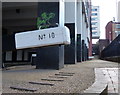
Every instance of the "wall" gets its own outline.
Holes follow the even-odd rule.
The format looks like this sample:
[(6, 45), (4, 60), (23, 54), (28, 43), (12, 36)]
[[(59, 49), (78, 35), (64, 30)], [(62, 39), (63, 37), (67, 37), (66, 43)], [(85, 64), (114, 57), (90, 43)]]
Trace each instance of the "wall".
[(70, 30), (70, 32), (71, 44), (67, 46), (65, 46), (65, 64), (76, 64), (77, 60), (77, 58), (76, 55), (77, 57), (76, 52), (77, 54), (76, 49), (77, 51), (76, 46), (76, 41), (77, 39), (76, 38), (77, 34), (76, 21), (77, 20), (76, 15), (76, 0), (75, 1), (75, 2), (65, 2), (65, 26), (67, 26)]
[(100, 58), (101, 56), (102, 49), (103, 51), (109, 44), (109, 40), (107, 39), (99, 39), (99, 54)]
[(117, 17), (117, 21), (120, 22), (120, 0), (118, 3), (118, 8)]
[[(2, 21), (2, 46), (3, 58), (3, 62), (23, 62), (30, 61), (29, 52), (33, 51), (31, 50), (24, 50), (16, 51), (15, 46), (15, 36), (14, 38), (15, 33), (20, 32), (24, 32), (30, 30), (35, 30), (36, 28), (37, 9), (37, 3), (35, 2), (29, 3), (31, 2), (3, 2), (2, 5), (2, 18), (3, 16)], [(26, 53), (27, 51), (27, 55)]]
[(113, 29), (113, 22), (111, 21), (109, 22), (108, 23), (105, 28), (106, 30), (106, 39), (110, 40), (109, 41), (110, 43), (113, 39), (113, 35), (112, 37)]

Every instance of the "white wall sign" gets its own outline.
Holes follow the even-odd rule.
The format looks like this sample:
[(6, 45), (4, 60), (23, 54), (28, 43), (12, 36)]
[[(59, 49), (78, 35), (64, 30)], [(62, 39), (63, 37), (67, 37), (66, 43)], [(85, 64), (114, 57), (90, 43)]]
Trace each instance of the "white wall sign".
[(69, 29), (65, 26), (63, 27), (50, 28), (46, 29), (38, 30), (23, 32), (14, 34), (16, 35), (15, 36), (16, 49), (32, 48), (37, 47), (47, 46), (51, 45), (64, 44), (70, 44), (70, 33)]

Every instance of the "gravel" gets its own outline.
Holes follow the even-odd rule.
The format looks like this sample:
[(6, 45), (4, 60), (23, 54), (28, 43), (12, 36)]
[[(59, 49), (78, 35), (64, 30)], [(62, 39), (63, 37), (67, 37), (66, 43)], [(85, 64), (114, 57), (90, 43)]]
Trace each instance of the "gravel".
[[(118, 64), (113, 62), (104, 61), (100, 60), (90, 60), (92, 61), (88, 61), (75, 64), (71, 65), (65, 65), (63, 69), (58, 70), (40, 69), (35, 69), (35, 66), (29, 66), (31, 65), (23, 66), (18, 66), (10, 68), (7, 70), (2, 71), (2, 80), (3, 84), (2, 85), (3, 93), (81, 93), (86, 89), (91, 86), (94, 82), (95, 78), (94, 72), (94, 68), (112, 67), (118, 67)], [(55, 76), (55, 74), (59, 74), (59, 72), (75, 73), (72, 75), (74, 76), (67, 76), (67, 78), (51, 78), (48, 76)], [(11, 86), (16, 86), (29, 88), (36, 89), (38, 90), (34, 92), (26, 91), (14, 90), (9, 87)], [(28, 83), (31, 81), (38, 82), (42, 82), (54, 84), (54, 86), (44, 85), (32, 84)], [(65, 81), (48, 81), (40, 80), (44, 78), (45, 79), (61, 79)]]

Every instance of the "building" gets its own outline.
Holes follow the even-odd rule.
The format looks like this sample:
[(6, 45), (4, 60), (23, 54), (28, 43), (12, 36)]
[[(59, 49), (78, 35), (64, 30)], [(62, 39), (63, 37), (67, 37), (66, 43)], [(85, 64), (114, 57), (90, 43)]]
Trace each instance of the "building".
[[(39, 4), (38, 2), (30, 3), (26, 2), (3, 2), (2, 7), (3, 18), (2, 21), (3, 24), (2, 29), (3, 34), (2, 41), (3, 41), (2, 45), (3, 51), (2, 50), (3, 58), (3, 63), (7, 64), (8, 63), (12, 63), (12, 66), (14, 63), (21, 64), (28, 64), (35, 63), (37, 69), (38, 68), (60, 69), (64, 67), (64, 64), (76, 64), (77, 62), (86, 61), (91, 54), (91, 45), (92, 47), (91, 40), (91, 23), (90, 19), (91, 15), (91, 4), (90, 0), (88, 0), (81, 2), (81, 0), (78, 3), (77, 0), (74, 0), (74, 2), (64, 2), (63, 0), (59, 0), (55, 2), (40, 2), (40, 0), (39, 0)], [(37, 19), (39, 16), (40, 18), (43, 13), (54, 13), (55, 17), (50, 21), (51, 25), (50, 27), (54, 27), (63, 26), (67, 26), (70, 30), (71, 44), (67, 46), (61, 45), (45, 47), (37, 48), (26, 49), (16, 50), (15, 45), (15, 33), (21, 32), (25, 32), (35, 30), (37, 29)], [(33, 55), (37, 55), (34, 59)]]
[(119, 0), (118, 4), (117, 8), (118, 6), (117, 11), (117, 21), (120, 22), (120, 2)]
[(108, 22), (108, 23), (105, 28), (106, 30), (106, 40), (108, 40), (108, 44), (106, 48), (102, 50), (100, 56), (101, 58), (106, 60), (113, 61), (120, 63), (120, 51), (119, 46), (120, 48), (120, 42), (119, 44), (120, 40), (120, 1), (115, 3), (119, 4), (117, 6), (117, 22), (112, 21)]
[(111, 21), (109, 22), (108, 22), (105, 28), (106, 32), (106, 39), (110, 40), (109, 41), (110, 43), (113, 39), (113, 31), (112, 33), (113, 29), (113, 22)]
[(115, 35), (114, 40), (120, 33), (120, 22), (114, 22), (113, 27), (113, 31), (115, 31)]
[(107, 39), (99, 39), (98, 44), (99, 48), (98, 49), (98, 53), (100, 59), (101, 57), (101, 53), (109, 44), (109, 40)]
[(120, 34), (120, 23), (119, 22), (115, 22), (111, 21), (109, 22), (108, 22), (105, 28), (106, 32), (106, 39), (108, 39), (110, 43)]
[(117, 22), (118, 22), (116, 26), (117, 30), (116, 29), (117, 37), (120, 33), (120, 0), (118, 3), (118, 7), (117, 11), (118, 9), (117, 14)]
[[(61, 25), (64, 25), (64, 2), (61, 2), (61, 0), (57, 2), (3, 2), (2, 5), (2, 13), (3, 19), (2, 17), (3, 26), (2, 26), (3, 28), (2, 33), (3, 31), (2, 43), (3, 43), (2, 47), (3, 53), (3, 61), (5, 64), (6, 65), (8, 63), (12, 63), (13, 66), (15, 62), (17, 65), (26, 64), (36, 63), (36, 68), (39, 68), (39, 63), (41, 63), (41, 68), (48, 68), (55, 69), (59, 69), (64, 67), (64, 59), (63, 61), (64, 55), (64, 48), (65, 47), (61, 46), (46, 47), (40, 48), (24, 49), (16, 50), (15, 45), (15, 33), (21, 32), (25, 32), (35, 30), (37, 30), (37, 18), (40, 17), (44, 13), (50, 14), (48, 13), (54, 13), (55, 15), (55, 16), (51, 21), (51, 26), (49, 27), (56, 27), (58, 26), (54, 24), (58, 23), (61, 27)], [(32, 55), (34, 54), (38, 55), (34, 59), (35, 62), (32, 62), (33, 57)], [(47, 60), (49, 62), (46, 62), (46, 58)], [(41, 57), (41, 61), (39, 58)], [(41, 53), (41, 56), (40, 55), (39, 53)], [(60, 65), (57, 64), (62, 64)], [(49, 55), (49, 59), (48, 57)], [(50, 61), (51, 59), (51, 63)], [(63, 12), (60, 12), (61, 11)], [(43, 63), (45, 64), (42, 64)]]
[(2, 2), (2, 47), (3, 61), (4, 63), (8, 63), (10, 62), (14, 63), (15, 62), (19, 62), (20, 64), (25, 62), (30, 62), (31, 60), (32, 53), (36, 52), (33, 50), (28, 49), (20, 50), (16, 50), (15, 47), (15, 41), (14, 34), (18, 32), (22, 32), (30, 30), (35, 30), (36, 28), (37, 9), (37, 3), (33, 2), (34, 3), (26, 2), (28, 3), (23, 2), (19, 2), (19, 5), (18, 3), (10, 2), (6, 3), (8, 2)]
[(92, 6), (92, 14), (91, 18), (92, 30), (92, 38), (95, 39), (99, 39), (100, 35), (100, 17), (99, 6)]

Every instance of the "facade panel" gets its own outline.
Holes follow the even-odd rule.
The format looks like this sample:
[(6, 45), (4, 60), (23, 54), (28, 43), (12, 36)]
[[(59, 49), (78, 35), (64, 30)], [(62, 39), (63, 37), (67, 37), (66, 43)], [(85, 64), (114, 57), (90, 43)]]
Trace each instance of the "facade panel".
[(120, 0), (118, 3), (118, 8), (117, 11), (118, 9), (117, 14), (117, 21), (120, 22)]

